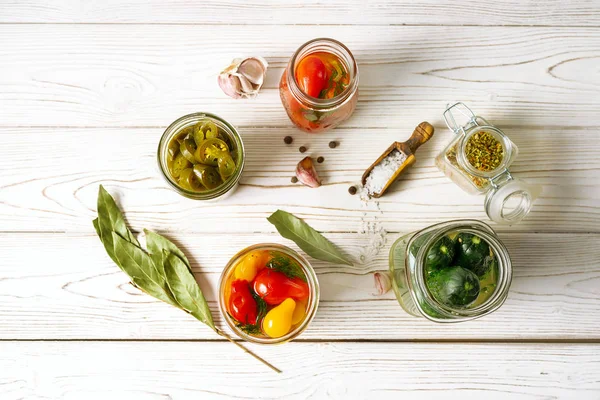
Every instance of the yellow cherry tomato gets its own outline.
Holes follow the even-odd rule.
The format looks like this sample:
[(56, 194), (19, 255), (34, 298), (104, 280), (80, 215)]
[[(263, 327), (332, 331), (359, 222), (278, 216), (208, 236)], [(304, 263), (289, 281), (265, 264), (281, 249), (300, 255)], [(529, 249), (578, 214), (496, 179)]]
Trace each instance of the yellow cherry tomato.
[(260, 270), (264, 268), (266, 265), (270, 256), (268, 251), (262, 250), (255, 250), (246, 255), (237, 265), (235, 271), (235, 278), (245, 280), (251, 282)]
[(292, 324), (292, 317), (296, 304), (294, 300), (289, 297), (280, 304), (269, 311), (268, 311), (263, 320), (263, 329), (266, 334), (272, 338), (276, 338), (284, 336), (290, 331)]
[(299, 323), (303, 320), (306, 315), (306, 302), (304, 301), (296, 301), (296, 306), (292, 315), (292, 325), (295, 325)]

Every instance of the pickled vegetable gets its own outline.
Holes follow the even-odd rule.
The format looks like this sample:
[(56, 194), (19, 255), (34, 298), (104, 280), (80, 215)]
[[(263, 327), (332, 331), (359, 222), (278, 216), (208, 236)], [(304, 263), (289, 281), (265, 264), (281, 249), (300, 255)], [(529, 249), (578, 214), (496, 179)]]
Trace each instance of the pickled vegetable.
[(198, 164), (194, 166), (193, 172), (198, 178), (202, 185), (207, 189), (213, 189), (219, 186), (222, 182), (218, 172), (215, 168), (210, 166)]
[(221, 186), (236, 174), (238, 163), (238, 153), (230, 137), (217, 126), (212, 120), (204, 119), (191, 126), (184, 127), (172, 137), (167, 146), (166, 162), (169, 175), (176, 184), (182, 188), (189, 191), (200, 192), (208, 190), (213, 190)]
[(203, 186), (195, 174), (193, 168), (185, 168), (181, 173), (178, 181), (180, 185), (185, 189), (195, 191), (202, 190)]
[(181, 154), (178, 154), (175, 158), (173, 164), (172, 170), (170, 171), (171, 173), (174, 178), (178, 178), (183, 170), (190, 168), (192, 164)]
[(475, 301), (479, 295), (480, 289), (480, 283), (477, 275), (470, 271), (459, 266), (454, 266), (443, 270), (429, 279), (428, 286), (430, 293), (441, 303), (453, 307), (464, 307)]
[(290, 331), (292, 324), (292, 319), (296, 303), (293, 299), (287, 298), (277, 306), (268, 311), (263, 321), (263, 329), (268, 336), (272, 338), (277, 338), (286, 335)]
[(490, 249), (488, 243), (478, 236), (468, 233), (463, 232), (458, 235), (456, 240), (457, 242), (457, 249), (456, 262), (464, 267), (474, 271), (477, 270), (477, 275), (483, 275), (487, 270), (487, 268), (483, 268), (483, 264), (487, 256), (490, 256)]
[(180, 151), (183, 156), (191, 163), (197, 162), (194, 156), (194, 154), (197, 148), (195, 141), (190, 137), (189, 136), (183, 140), (180, 145)]
[(425, 262), (424, 274), (427, 287), (432, 296), (439, 302), (451, 307), (468, 308), (476, 307), (490, 298), (494, 291), (497, 283), (497, 276), (498, 262), (489, 245), (482, 237), (466, 232), (452, 232), (436, 241), (428, 251)]
[(455, 244), (453, 240), (446, 236), (444, 236), (437, 241), (429, 250), (427, 254), (426, 263), (426, 268), (434, 270), (438, 270), (442, 268), (447, 267), (452, 261), (454, 257), (455, 251)]
[[(237, 328), (252, 336), (276, 338), (285, 335), (301, 324), (307, 318), (307, 311), (310, 295), (310, 291), (304, 271), (297, 261), (286, 254), (277, 251), (261, 250), (253, 250), (241, 257), (227, 278), (224, 288), (225, 301), (229, 308), (228, 312)], [(256, 304), (256, 319), (246, 317), (245, 313), (234, 313), (230, 306), (237, 292), (241, 290), (245, 292), (247, 287), (249, 294), (244, 294), (245, 304)], [(252, 318), (255, 313), (249, 313)]]
[(218, 166), (218, 159), (226, 154), (229, 154), (229, 149), (227, 145), (223, 140), (216, 138), (212, 138), (210, 139), (204, 140), (197, 150), (195, 154), (197, 161), (205, 165)]
[(218, 158), (217, 162), (219, 173), (223, 180), (225, 180), (231, 176), (235, 171), (235, 163), (229, 153), (224, 153)]
[(255, 250), (246, 255), (243, 259), (237, 266), (235, 270), (235, 278), (252, 282), (256, 276), (259, 271), (266, 267), (266, 265), (270, 257), (268, 251), (260, 250)]

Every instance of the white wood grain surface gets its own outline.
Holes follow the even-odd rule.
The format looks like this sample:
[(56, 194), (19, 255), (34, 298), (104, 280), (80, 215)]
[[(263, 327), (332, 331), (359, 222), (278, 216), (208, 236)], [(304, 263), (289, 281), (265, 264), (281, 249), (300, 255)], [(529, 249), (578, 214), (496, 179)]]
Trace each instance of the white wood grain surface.
[(165, 399), (230, 398), (301, 399), (306, 397), (344, 399), (352, 398), (407, 399), (446, 399), (450, 397), (470, 399), (536, 399), (549, 398), (540, 393), (551, 393), (553, 398), (594, 398), (600, 389), (599, 374), (600, 356), (593, 345), (585, 344), (474, 344), (348, 343), (292, 343), (285, 346), (251, 347), (284, 370), (282, 375), (274, 376), (268, 369), (227, 343), (167, 342), (34, 342), (4, 342), (0, 347), (6, 367), (0, 382), (5, 392), (4, 400), (15, 400), (23, 398), (102, 399)]
[[(287, 398), (548, 399), (600, 399), (600, 68), (600, 1), (466, 0), (309, 1), (133, 0), (82, 1), (0, 0), (0, 321), (0, 399), (90, 399)], [(265, 218), (280, 207), (307, 220), (358, 262), (353, 268), (312, 261), (321, 283), (321, 304), (312, 325), (297, 341), (283, 346), (251, 348), (285, 371), (277, 376), (191, 318), (138, 292), (106, 255), (92, 229), (97, 191), (102, 182), (116, 196), (135, 232), (148, 227), (169, 236), (186, 251), (219, 325), (215, 289), (223, 265), (241, 248), (260, 242), (292, 243), (280, 237)], [(432, 159), (452, 137), (440, 116), (447, 102), (461, 100), (506, 131), (521, 152), (511, 169), (519, 178), (545, 186), (528, 219), (515, 227), (494, 227), (509, 249), (514, 265), (514, 279), (507, 302), (498, 312), (470, 323), (443, 325), (407, 316), (391, 293), (375, 297), (372, 272), (387, 269), (389, 248), (398, 236), (440, 221), (461, 218), (485, 219), (482, 197), (465, 195), (436, 169)], [(216, 112), (238, 127), (247, 149), (246, 168), (236, 195), (218, 203), (204, 204), (183, 198), (168, 188), (156, 169), (156, 147), (164, 128), (179, 116), (196, 111)], [(342, 127), (323, 135), (307, 135), (293, 128), (280, 103), (277, 85), (288, 59), (302, 42), (320, 36), (337, 38), (349, 46), (360, 65), (360, 96), (356, 112)], [(358, 183), (364, 169), (394, 140), (405, 140), (419, 122), (426, 120), (436, 126), (434, 138), (417, 152), (417, 163), (386, 197), (369, 203), (347, 193), (348, 186)], [(216, 75), (232, 58), (245, 54), (260, 54), (271, 63), (264, 89), (255, 101), (236, 101), (224, 96), (216, 84)], [(290, 183), (303, 144), (310, 155), (326, 157), (318, 167), (325, 185), (315, 190)], [(294, 136), (293, 146), (282, 143), (285, 135)], [(340, 143), (336, 149), (327, 148), (331, 139)]]

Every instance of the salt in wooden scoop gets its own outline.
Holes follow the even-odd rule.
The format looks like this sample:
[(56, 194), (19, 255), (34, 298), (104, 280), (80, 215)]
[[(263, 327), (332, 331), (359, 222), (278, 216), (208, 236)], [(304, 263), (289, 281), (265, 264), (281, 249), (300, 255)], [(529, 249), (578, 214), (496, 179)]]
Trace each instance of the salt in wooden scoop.
[[(381, 197), (386, 191), (397, 179), (406, 168), (415, 163), (416, 159), (414, 154), (420, 146), (428, 141), (433, 135), (434, 131), (434, 127), (427, 122), (422, 122), (417, 126), (409, 139), (404, 142), (394, 142), (364, 173), (362, 177), (362, 184), (369, 191), (369, 196), (377, 198)], [(388, 179), (381, 190), (372, 193), (367, 184), (367, 179), (376, 166), (380, 165), (388, 156), (392, 158), (396, 155), (392, 153), (396, 150), (407, 157), (402, 163)], [(381, 171), (375, 170), (375, 173), (380, 173), (385, 174), (386, 171)], [(390, 174), (388, 173), (383, 179), (387, 178)]]

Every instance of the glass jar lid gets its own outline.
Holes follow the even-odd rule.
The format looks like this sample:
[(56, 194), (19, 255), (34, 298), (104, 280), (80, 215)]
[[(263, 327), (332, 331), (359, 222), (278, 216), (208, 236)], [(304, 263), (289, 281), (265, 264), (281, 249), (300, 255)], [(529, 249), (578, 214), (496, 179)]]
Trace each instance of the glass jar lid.
[(508, 171), (502, 176), (502, 182), (491, 181), (492, 187), (488, 192), (485, 199), (485, 209), (488, 216), (491, 220), (499, 224), (511, 225), (520, 222), (530, 211), (534, 200), (541, 194), (542, 188), (540, 185), (529, 184), (521, 180), (513, 178)]

